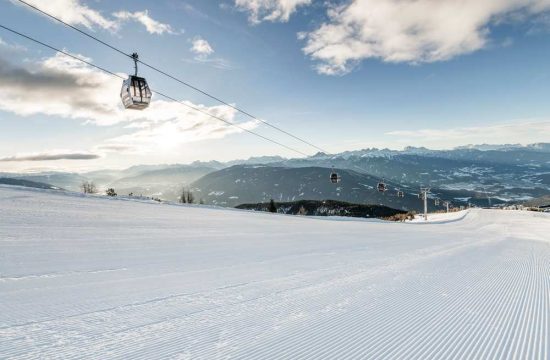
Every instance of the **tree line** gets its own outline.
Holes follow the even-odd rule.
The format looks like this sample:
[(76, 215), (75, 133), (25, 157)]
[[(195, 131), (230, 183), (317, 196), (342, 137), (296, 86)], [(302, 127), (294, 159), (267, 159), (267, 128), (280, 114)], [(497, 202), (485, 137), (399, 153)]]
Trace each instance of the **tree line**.
[[(183, 187), (178, 197), (178, 202), (184, 204), (192, 204), (196, 203), (196, 198), (194, 194), (189, 188)], [(91, 181), (83, 181), (80, 186), (81, 191), (86, 194), (96, 194), (99, 192), (97, 186)], [(105, 195), (112, 197), (116, 197), (118, 195), (114, 188), (109, 188), (105, 190)], [(201, 197), (198, 203), (201, 204), (205, 204)], [(132, 197), (134, 193), (129, 193), (128, 196)], [(159, 201), (161, 200), (157, 198), (152, 199)]]

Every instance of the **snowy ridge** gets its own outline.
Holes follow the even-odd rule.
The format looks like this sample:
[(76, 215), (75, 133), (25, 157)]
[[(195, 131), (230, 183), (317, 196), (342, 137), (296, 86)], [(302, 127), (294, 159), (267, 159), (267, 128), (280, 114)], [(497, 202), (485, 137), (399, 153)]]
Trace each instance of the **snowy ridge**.
[(201, 359), (223, 358), (318, 359), (352, 358), (387, 359), (500, 359), (505, 358), (548, 359), (550, 355), (550, 238), (550, 215), (516, 211), (472, 210), (459, 214), (434, 216), (434, 223), (419, 225), (376, 221), (339, 221), (186, 206), (165, 206), (142, 202), (80, 197), (47, 191), (0, 187), (0, 245), (3, 251), (0, 266), (0, 358)]

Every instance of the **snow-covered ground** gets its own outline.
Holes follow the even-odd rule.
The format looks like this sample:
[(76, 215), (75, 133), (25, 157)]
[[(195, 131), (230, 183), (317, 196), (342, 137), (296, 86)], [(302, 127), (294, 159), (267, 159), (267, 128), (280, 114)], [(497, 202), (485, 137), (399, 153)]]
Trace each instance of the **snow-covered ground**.
[(471, 210), (451, 219), (420, 224), (371, 221), (346, 221), (106, 199), (0, 186), (0, 358), (195, 359), (239, 358), (310, 359), (428, 359), (432, 358), (497, 359), (550, 359), (550, 215), (517, 211)]
[[(457, 211), (449, 213), (429, 213), (428, 216), (427, 222), (439, 223), (457, 221), (463, 219), (469, 212), (469, 210), (460, 210), (462, 211)], [(408, 222), (417, 223), (425, 223), (426, 221), (422, 213), (416, 214), (414, 220), (407, 220)]]

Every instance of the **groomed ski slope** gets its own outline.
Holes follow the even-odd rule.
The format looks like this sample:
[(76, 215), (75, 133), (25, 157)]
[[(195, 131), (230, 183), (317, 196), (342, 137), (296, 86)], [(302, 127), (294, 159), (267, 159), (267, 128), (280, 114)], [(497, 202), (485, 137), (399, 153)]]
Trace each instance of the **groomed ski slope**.
[(0, 359), (75, 358), (118, 359), (488, 359), (550, 359), (550, 216), (516, 211), (471, 210), (431, 223), (389, 223), (378, 221), (320, 219), (97, 198), (0, 186)]

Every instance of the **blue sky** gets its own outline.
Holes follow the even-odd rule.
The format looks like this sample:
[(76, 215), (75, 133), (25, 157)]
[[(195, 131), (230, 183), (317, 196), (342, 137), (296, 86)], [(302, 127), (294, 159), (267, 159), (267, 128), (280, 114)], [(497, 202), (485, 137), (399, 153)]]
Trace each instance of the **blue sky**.
[[(347, 0), (327, 2), (303, 0), (152, 1), (28, 0), (39, 7), (129, 53), (137, 51), (142, 59), (331, 152), (371, 147), (402, 148), (407, 145), (446, 148), (472, 143), (526, 143), (550, 141), (550, 2), (543, 0), (471, 1), (443, 1)], [(218, 122), (156, 97), (151, 108), (141, 113), (122, 109), (119, 98), (120, 81), (0, 29), (0, 136), (0, 171), (48, 169), (73, 170), (117, 168), (146, 163), (184, 163), (200, 160), (226, 160), (276, 154), (289, 157), (297, 154)], [(13, 1), (0, 1), (0, 23), (121, 74), (131, 72), (133, 65), (127, 58)], [(142, 66), (140, 73), (156, 89), (309, 154), (317, 150), (264, 126)]]

